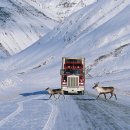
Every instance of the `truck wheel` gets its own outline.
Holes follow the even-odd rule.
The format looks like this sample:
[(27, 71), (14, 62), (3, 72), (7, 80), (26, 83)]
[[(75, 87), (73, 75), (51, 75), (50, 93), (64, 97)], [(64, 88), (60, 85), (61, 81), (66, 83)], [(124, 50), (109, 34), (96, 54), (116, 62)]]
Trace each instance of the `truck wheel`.
[(82, 91), (79, 91), (78, 94), (81, 95), (82, 95)]
[(64, 91), (64, 94), (67, 95), (68, 95), (68, 91)]
[(84, 91), (82, 91), (81, 94), (84, 95)]

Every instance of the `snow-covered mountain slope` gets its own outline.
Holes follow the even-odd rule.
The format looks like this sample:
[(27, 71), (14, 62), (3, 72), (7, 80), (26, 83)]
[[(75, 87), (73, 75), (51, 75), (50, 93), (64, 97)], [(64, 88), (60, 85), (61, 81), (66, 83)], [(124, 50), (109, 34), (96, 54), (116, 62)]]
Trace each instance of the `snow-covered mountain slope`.
[(43, 13), (43, 10), (45, 14), (49, 17), (56, 20), (56, 21), (60, 21), (65, 20), (63, 19), (67, 17), (71, 14), (82, 8), (91, 4), (97, 1), (98, 0), (88, 0), (90, 1), (86, 0), (42, 0), (44, 1), (38, 0), (28, 0), (29, 1), (27, 2), (33, 6), (38, 9), (40, 8), (40, 9)]
[(49, 18), (42, 12), (30, 5), (25, 1), (17, 0), (0, 0), (0, 42), (1, 44), (11, 55), (16, 53), (26, 48), (32, 44), (36, 41), (41, 37), (50, 31), (53, 27), (57, 25), (57, 22)]
[(46, 34), (51, 30), (61, 21), (66, 17), (68, 16), (79, 9), (96, 1), (92, 0), (88, 2), (80, 0), (75, 0), (77, 1), (71, 0), (65, 1), (59, 0), (42, 0), (44, 1), (38, 0), (0, 0), (0, 38), (1, 36), (0, 42), (3, 48), (5, 48), (8, 53), (12, 55), (21, 51), (33, 44), (36, 41)]
[(0, 59), (4, 58), (8, 56), (10, 56), (9, 52), (3, 47), (1, 43), (0, 44)]
[[(61, 24), (51, 32), (47, 35), (41, 39), (32, 46), (21, 53), (17, 55), (10, 59), (15, 63), (16, 68), (21, 64), (22, 64), (22, 68), (26, 68), (34, 65), (44, 61), (44, 58), (50, 57), (54, 57), (49, 59), (54, 59), (55, 53), (61, 56), (82, 56), (86, 57), (88, 66), (92, 64), (97, 64), (94, 62), (98, 61), (102, 62), (102, 63), (108, 59), (111, 58), (110, 60), (114, 62), (116, 58), (116, 60), (118, 60), (122, 58), (126, 55), (128, 55), (127, 51), (129, 52), (129, 32), (130, 28), (129, 15), (130, 17), (129, 1), (122, 0), (116, 1), (104, 1), (100, 0), (100, 1), (82, 9), (68, 18)], [(36, 57), (30, 60), (28, 59), (35, 56)], [(123, 54), (123, 56), (121, 52), (124, 52), (122, 51), (126, 50)]]
[[(31, 79), (30, 84), (44, 84), (52, 86), (60, 85), (60, 73), (59, 75), (61, 64), (61, 57), (65, 56), (78, 57), (86, 57), (86, 70), (90, 77), (97, 77), (110, 75), (114, 74), (122, 80), (123, 83), (127, 81), (128, 85), (129, 83), (128, 79), (130, 78), (128, 74), (130, 70), (130, 63), (129, 59), (130, 53), (130, 23), (129, 19), (130, 15), (130, 2), (126, 0), (120, 0), (116, 1), (110, 0), (109, 1), (99, 0), (99, 1), (82, 9), (65, 19), (65, 21), (52, 31), (38, 41), (30, 47), (16, 55), (4, 61), (0, 64), (0, 68), (3, 70), (9, 71), (13, 74), (20, 74), (25, 84), (29, 83), (29, 79)], [(127, 71), (126, 75), (122, 74)]]

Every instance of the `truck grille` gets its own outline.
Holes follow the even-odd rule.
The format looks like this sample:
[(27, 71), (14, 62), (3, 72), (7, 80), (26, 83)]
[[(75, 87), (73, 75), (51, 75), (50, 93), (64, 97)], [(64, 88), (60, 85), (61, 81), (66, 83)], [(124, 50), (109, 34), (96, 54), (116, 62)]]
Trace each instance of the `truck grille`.
[(67, 81), (67, 86), (70, 87), (78, 87), (79, 85), (79, 77), (77, 76), (68, 76)]

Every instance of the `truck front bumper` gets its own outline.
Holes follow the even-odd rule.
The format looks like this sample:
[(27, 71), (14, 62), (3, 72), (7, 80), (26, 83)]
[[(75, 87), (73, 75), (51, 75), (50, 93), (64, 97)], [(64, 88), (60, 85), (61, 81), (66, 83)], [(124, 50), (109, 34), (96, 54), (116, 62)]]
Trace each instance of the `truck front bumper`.
[(83, 86), (78, 86), (80, 87), (72, 87), (74, 88), (70, 87), (72, 88), (66, 87), (62, 87), (62, 91), (63, 90), (69, 93), (74, 93), (83, 92), (85, 90)]

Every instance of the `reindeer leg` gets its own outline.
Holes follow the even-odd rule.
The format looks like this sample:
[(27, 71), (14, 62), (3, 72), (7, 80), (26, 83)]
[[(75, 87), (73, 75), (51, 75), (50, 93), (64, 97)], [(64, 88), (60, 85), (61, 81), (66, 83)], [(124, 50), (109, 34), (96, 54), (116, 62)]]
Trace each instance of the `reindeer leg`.
[(62, 94), (64, 98), (65, 100), (65, 98), (64, 94)]
[(53, 97), (54, 95), (54, 98), (56, 98), (54, 93)]
[(58, 100), (60, 96), (60, 95), (59, 93)]
[(50, 99), (52, 95), (52, 93), (49, 98)]
[(114, 94), (114, 95), (117, 101), (117, 99), (116, 94)]
[(104, 94), (105, 100), (107, 100), (105, 92)]
[(113, 93), (111, 93), (111, 95), (109, 99), (113, 96)]
[(100, 92), (96, 99), (98, 99), (101, 94)]

